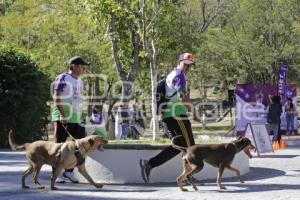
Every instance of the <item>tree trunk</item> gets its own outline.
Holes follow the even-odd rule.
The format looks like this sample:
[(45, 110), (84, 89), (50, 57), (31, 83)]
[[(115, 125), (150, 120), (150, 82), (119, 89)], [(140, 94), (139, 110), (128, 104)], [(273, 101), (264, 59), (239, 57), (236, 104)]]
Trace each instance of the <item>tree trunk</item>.
[(156, 99), (157, 78), (157, 70), (155, 62), (156, 60), (156, 54), (154, 42), (152, 39), (152, 51), (150, 59), (151, 76), (152, 94), (152, 103), (151, 101), (152, 107), (152, 124), (153, 140), (156, 140), (158, 131), (159, 131), (158, 122), (157, 108)]
[(146, 106), (145, 98), (143, 96), (142, 103), (142, 108), (145, 119), (147, 117)]
[(88, 91), (87, 91), (89, 99), (88, 100), (88, 116), (91, 116), (92, 114), (92, 100), (93, 102), (92, 97), (92, 83), (88, 83)]

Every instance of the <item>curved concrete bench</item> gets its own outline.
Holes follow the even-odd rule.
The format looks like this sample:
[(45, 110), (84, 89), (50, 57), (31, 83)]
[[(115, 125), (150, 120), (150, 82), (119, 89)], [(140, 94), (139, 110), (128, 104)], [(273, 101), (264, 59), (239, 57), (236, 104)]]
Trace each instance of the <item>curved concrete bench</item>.
[[(134, 144), (136, 145), (128, 144), (110, 144), (105, 146), (105, 151), (97, 151), (86, 158), (86, 165), (87, 171), (96, 182), (105, 183), (143, 183), (140, 173), (139, 160), (142, 158), (147, 159), (155, 155), (168, 145), (154, 145)], [(182, 168), (181, 154), (180, 154), (159, 167), (155, 168), (151, 171), (150, 182), (176, 182), (176, 178), (182, 173)], [(232, 166), (240, 170), (242, 175), (249, 172), (249, 160), (244, 152), (241, 152), (235, 156)], [(217, 177), (217, 169), (207, 164), (205, 164), (204, 168), (198, 173), (194, 177), (199, 180), (214, 179)], [(236, 174), (225, 170), (223, 177), (235, 177)], [(75, 174), (81, 182), (88, 182), (75, 170)]]

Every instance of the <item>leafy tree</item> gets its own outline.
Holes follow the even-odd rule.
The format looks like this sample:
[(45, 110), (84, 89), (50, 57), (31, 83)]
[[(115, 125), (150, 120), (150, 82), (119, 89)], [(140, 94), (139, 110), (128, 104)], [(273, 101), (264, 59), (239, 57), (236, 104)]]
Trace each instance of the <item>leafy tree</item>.
[(105, 37), (101, 36), (98, 29), (96, 33), (95, 28), (91, 22), (83, 1), (74, 0), (66, 1), (52, 0), (54, 1), (36, 0), (27, 0), (23, 1), (15, 1), (11, 8), (0, 21), (2, 29), (2, 39), (13, 43), (17, 46), (23, 47), (30, 50), (43, 70), (53, 78), (58, 74), (66, 70), (66, 64), (68, 59), (75, 55), (80, 55), (91, 63), (90, 72), (98, 73), (105, 69), (112, 67), (109, 44), (109, 40), (105, 40)]
[[(106, 75), (110, 90), (112, 81), (117, 76), (113, 68), (113, 59), (109, 40), (105, 35), (105, 30), (100, 28), (96, 29), (90, 18), (86, 7), (83, 1), (74, 0), (66, 1), (54, 0), (50, 1), (40, 0), (26, 0), (24, 1), (15, 1), (10, 10), (0, 20), (0, 24), (2, 28), (2, 39), (13, 43), (17, 46), (23, 47), (30, 51), (42, 70), (50, 76), (52, 80), (59, 74), (67, 70), (67, 60), (74, 55), (79, 55), (92, 64), (88, 67), (87, 74), (94, 75), (99, 74)], [(104, 83), (95, 77), (86, 76), (83, 79), (86, 85), (90, 85), (86, 89), (87, 94), (93, 97), (103, 93), (105, 88), (103, 88)], [(114, 105), (106, 93), (103, 99), (99, 99), (91, 98), (90, 101), (99, 103), (108, 100), (110, 105)], [(91, 105), (88, 109), (91, 110)]]
[(133, 93), (133, 89), (130, 83), (134, 83), (136, 77), (138, 72), (139, 64), (140, 56), (139, 58), (140, 48), (140, 35), (138, 32), (138, 18), (137, 18), (139, 10), (137, 1), (133, 1), (103, 0), (88, 0), (88, 5), (90, 8), (94, 19), (97, 26), (102, 29), (104, 24), (106, 26), (109, 33), (109, 37), (111, 41), (112, 48), (114, 61), (117, 72), (122, 83), (122, 89), (121, 102), (128, 102)]
[(13, 1), (6, 0), (2, 0), (2, 2), (0, 2), (0, 15), (4, 15), (7, 10), (8, 10), (11, 5), (12, 5)]
[(219, 72), (215, 74), (216, 79), (220, 80), (225, 89), (229, 87), (233, 87), (236, 83), (277, 83), (278, 69), (283, 61), (290, 63), (290, 71), (296, 71), (296, 60), (298, 56), (299, 34), (299, 24), (296, 20), (297, 12), (295, 8), (296, 1), (283, 1), (279, 0), (273, 1), (262, 1), (252, 0), (250, 1), (232, 1), (232, 6), (228, 9), (233, 12), (223, 14), (223, 22), (219, 28), (210, 29), (206, 36), (207, 38), (205, 48), (201, 50), (205, 55), (207, 63), (213, 66)]
[(16, 141), (21, 142), (28, 142), (41, 137), (42, 129), (43, 129), (47, 120), (48, 112), (46, 103), (49, 98), (49, 81), (46, 75), (40, 71), (35, 62), (30, 57), (30, 56), (21, 50), (5, 45), (0, 45), (0, 94), (1, 98), (0, 103), (0, 111), (1, 109), (0, 118), (0, 147), (7, 147), (8, 144), (7, 139), (8, 131), (12, 128), (16, 136)]

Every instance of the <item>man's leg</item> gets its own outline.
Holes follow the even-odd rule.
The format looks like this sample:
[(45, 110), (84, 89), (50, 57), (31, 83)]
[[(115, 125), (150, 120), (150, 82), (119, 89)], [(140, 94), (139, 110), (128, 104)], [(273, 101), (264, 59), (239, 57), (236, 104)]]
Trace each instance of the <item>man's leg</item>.
[(273, 136), (272, 141), (277, 141), (278, 139), (278, 130), (279, 132), (278, 124), (272, 123), (271, 126), (273, 128), (271, 128), (273, 132)]
[[(69, 123), (67, 127), (68, 132), (76, 139), (80, 139), (85, 137), (86, 136), (85, 132), (85, 128), (79, 124), (75, 123)], [(70, 169), (66, 169), (64, 174), (63, 174), (65, 178), (69, 179), (71, 182), (75, 183), (79, 183), (78, 179), (74, 176), (73, 172), (74, 168)]]
[[(54, 134), (54, 138), (56, 143), (61, 143), (66, 141), (67, 139), (67, 134), (65, 130), (60, 121), (55, 121), (57, 122), (53, 122)], [(65, 182), (65, 178), (64, 178), (63, 174), (61, 174), (57, 177), (56, 182), (59, 183), (63, 183)], [(54, 166), (53, 168), (52, 166), (52, 172), (56, 171), (55, 170)]]
[(291, 134), (291, 132), (290, 128), (291, 124), (290, 125), (291, 121), (290, 116), (289, 114), (286, 114), (286, 124), (287, 128), (286, 133), (287, 135)]
[(128, 135), (128, 126), (125, 122), (123, 125), (122, 123), (122, 136), (124, 140), (126, 140)]
[[(153, 157), (148, 160), (140, 160), (141, 171), (143, 180), (148, 184), (149, 180), (150, 173), (152, 169), (161, 165), (174, 157), (180, 153), (180, 151), (176, 149), (175, 149), (170, 145), (155, 156)], [(173, 118), (168, 118), (163, 120), (165, 122), (170, 133), (172, 137), (172, 138), (178, 135), (182, 135), (184, 137), (179, 138), (177, 142), (180, 142), (179, 146), (190, 146), (192, 142), (192, 144), (194, 144), (194, 140), (191, 141), (189, 136), (188, 129), (189, 131), (188, 123), (186, 124), (183, 122), (181, 118), (177, 119)]]
[(277, 141), (280, 142), (281, 138), (281, 120), (277, 125)]
[[(188, 145), (186, 146), (190, 146), (195, 145), (195, 142), (192, 129), (190, 120), (185, 116), (181, 116), (181, 119), (176, 119), (182, 124), (183, 130), (183, 135), (185, 135), (187, 139), (185, 140)], [(194, 182), (198, 181), (198, 180), (191, 176), (189, 176), (187, 177), (188, 181), (192, 180)]]
[(54, 132), (54, 138), (56, 143), (61, 143), (66, 141), (68, 136), (63, 126), (62, 127), (62, 123), (59, 121), (55, 121), (57, 122), (53, 122)]
[(294, 135), (294, 114), (291, 114), (290, 118), (291, 128), (291, 135)]
[(191, 123), (189, 119), (187, 117), (183, 116), (181, 118), (177, 119), (178, 122), (182, 124), (183, 135), (186, 135), (186, 139), (185, 140), (187, 144), (187, 146), (190, 146), (195, 145), (195, 142), (193, 133)]

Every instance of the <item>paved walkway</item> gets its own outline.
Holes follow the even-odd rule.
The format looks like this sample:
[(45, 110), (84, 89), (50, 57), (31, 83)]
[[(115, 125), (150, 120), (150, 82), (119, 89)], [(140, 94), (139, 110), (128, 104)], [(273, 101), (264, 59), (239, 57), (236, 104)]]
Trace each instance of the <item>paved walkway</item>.
[[(41, 190), (33, 189), (23, 190), (20, 185), (21, 175), (26, 168), (26, 160), (23, 152), (0, 151), (0, 200), (24, 200), (41, 199), (46, 200), (50, 199), (77, 200), (101, 199), (106, 200), (155, 200), (159, 199), (168, 200), (181, 200), (185, 199), (190, 200), (196, 199), (207, 200), (227, 200), (225, 199), (235, 200), (239, 199), (246, 200), (255, 200), (259, 199), (270, 200), (296, 200), (300, 199), (300, 147), (295, 147), (277, 151), (276, 153), (262, 158), (255, 157), (250, 162), (251, 169), (249, 173), (244, 177), (246, 181), (244, 184), (240, 184), (236, 179), (224, 179), (224, 185), (228, 189), (220, 191), (216, 188), (215, 180), (206, 180), (203, 185), (198, 184), (199, 191), (196, 192), (188, 185), (189, 192), (181, 192), (178, 188), (175, 183), (171, 184), (158, 183), (147, 185), (106, 185), (101, 189), (97, 189), (87, 184), (73, 184), (69, 183), (63, 184), (57, 184), (59, 191), (52, 191), (49, 189), (50, 179), (50, 166), (44, 166), (41, 173), (40, 182), (46, 186), (46, 189)], [(28, 185), (33, 183), (27, 178)]]

